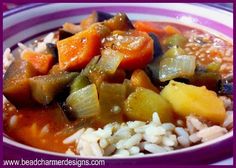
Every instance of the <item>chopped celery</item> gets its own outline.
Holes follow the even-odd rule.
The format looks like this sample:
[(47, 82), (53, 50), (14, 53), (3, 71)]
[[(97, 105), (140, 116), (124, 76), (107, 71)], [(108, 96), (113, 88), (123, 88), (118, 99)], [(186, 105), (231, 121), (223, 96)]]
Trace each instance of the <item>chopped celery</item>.
[(90, 83), (89, 79), (85, 76), (84, 75), (80, 75), (76, 77), (73, 81), (70, 87), (70, 94), (80, 89), (81, 89), (86, 86), (90, 84)]
[(174, 58), (165, 58), (161, 60), (160, 65), (159, 78), (161, 82), (167, 81), (175, 78), (184, 77), (190, 77), (194, 75), (194, 73), (196, 66), (196, 57), (192, 56), (185, 55), (181, 55)]
[(66, 100), (66, 104), (71, 110), (73, 116), (77, 118), (84, 118), (91, 117), (97, 115), (100, 111), (100, 105), (99, 105), (97, 89), (95, 84), (91, 84), (70, 94)]
[(169, 47), (176, 46), (183, 47), (187, 42), (187, 38), (180, 34), (175, 34), (169, 37), (165, 40), (165, 44)]
[(165, 52), (163, 56), (165, 58), (170, 58), (175, 57), (181, 55), (185, 55), (185, 51), (181, 48), (178, 46), (174, 46), (172, 47)]

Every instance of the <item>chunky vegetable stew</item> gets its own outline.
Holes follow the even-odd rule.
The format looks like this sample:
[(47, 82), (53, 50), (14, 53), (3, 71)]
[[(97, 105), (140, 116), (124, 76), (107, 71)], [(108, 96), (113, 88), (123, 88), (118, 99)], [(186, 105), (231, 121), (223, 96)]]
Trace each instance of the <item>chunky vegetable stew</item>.
[[(120, 13), (113, 15), (102, 12), (93, 12), (88, 17), (82, 20), (80, 24), (66, 23), (52, 34), (52, 43), (46, 43), (41, 39), (30, 47), (25, 46), (19, 50), (19, 55), (15, 55), (15, 59), (7, 69), (4, 75), (4, 83), (3, 92), (6, 100), (4, 107), (4, 131), (11, 137), (20, 142), (37, 148), (64, 153), (64, 152), (86, 156), (91, 155), (98, 156), (102, 155), (109, 156), (128, 151), (129, 155), (137, 153), (154, 153), (152, 149), (162, 148), (164, 152), (201, 143), (207, 141), (202, 132), (213, 127), (221, 130), (210, 137), (217, 137), (226, 133), (232, 129), (232, 121), (233, 81), (233, 45), (231, 41), (205, 31), (181, 24), (166, 22), (131, 21), (125, 13)], [(85, 134), (95, 131), (99, 138), (94, 140), (100, 152), (91, 153), (82, 150), (81, 146), (86, 145)], [(129, 129), (125, 137), (117, 133), (120, 129), (124, 131), (123, 127)], [(101, 133), (113, 124), (108, 137)], [(124, 143), (129, 140), (138, 140), (131, 147)], [(151, 143), (143, 148), (140, 147), (140, 143)], [(113, 145), (111, 153), (107, 152), (109, 146)], [(182, 136), (180, 129), (184, 131), (186, 136)], [(115, 135), (120, 138), (114, 140)], [(38, 49), (43, 45), (44, 49)], [(182, 140), (188, 138), (187, 142)], [(154, 135), (160, 139), (155, 139)], [(79, 140), (84, 138), (84, 142)], [(192, 131), (190, 127), (192, 123)]]

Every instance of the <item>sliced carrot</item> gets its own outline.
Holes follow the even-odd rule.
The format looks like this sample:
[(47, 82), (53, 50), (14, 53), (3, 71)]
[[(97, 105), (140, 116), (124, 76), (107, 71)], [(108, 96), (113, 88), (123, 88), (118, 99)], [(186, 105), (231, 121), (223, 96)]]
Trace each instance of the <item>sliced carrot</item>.
[(164, 33), (165, 35), (165, 31), (159, 26), (155, 23), (144, 21), (136, 21), (134, 24), (135, 29), (137, 29), (137, 30), (149, 33), (152, 32), (159, 36), (163, 35)]
[(136, 70), (132, 73), (131, 80), (131, 84), (136, 87), (141, 87), (155, 91), (157, 93), (161, 92), (154, 86), (149, 78), (143, 70), (139, 69), (138, 69)]
[(58, 41), (57, 44), (59, 59), (59, 65), (61, 69), (66, 70), (78, 70), (84, 68), (91, 59), (91, 58), (100, 53), (100, 36), (95, 29), (89, 29), (82, 31), (68, 38)]
[(153, 41), (149, 35), (147, 33), (135, 30), (130, 30), (128, 31), (114, 31), (111, 35), (107, 37), (107, 40), (103, 43), (104, 47), (112, 48), (114, 50), (118, 51), (122, 54), (124, 54), (124, 57), (119, 66), (119, 67), (124, 69), (127, 70), (133, 70), (139, 68), (144, 68), (153, 58), (154, 47), (153, 46)]
[(50, 54), (44, 54), (35, 52), (33, 51), (27, 50), (22, 53), (22, 59), (32, 64), (35, 69), (41, 74), (47, 74), (48, 72), (51, 68), (53, 64), (54, 60), (52, 55)]
[(168, 25), (164, 27), (165, 32), (169, 35), (178, 34), (181, 32), (176, 28), (174, 26)]

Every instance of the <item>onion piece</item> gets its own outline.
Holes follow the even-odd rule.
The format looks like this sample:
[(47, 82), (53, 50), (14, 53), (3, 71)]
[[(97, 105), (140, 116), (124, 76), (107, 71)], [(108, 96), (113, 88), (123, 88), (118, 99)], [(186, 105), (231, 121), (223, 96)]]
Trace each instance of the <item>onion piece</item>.
[(109, 48), (102, 50), (102, 55), (96, 66), (96, 68), (98, 71), (110, 74), (114, 74), (122, 60), (124, 56), (123, 54), (117, 51), (113, 50)]
[(91, 84), (77, 91), (70, 94), (66, 100), (66, 104), (71, 110), (73, 115), (77, 118), (84, 118), (93, 116), (97, 115), (100, 111), (100, 107), (99, 103), (97, 90), (95, 84)]
[(189, 77), (194, 75), (194, 73), (196, 66), (196, 58), (195, 56), (185, 55), (180, 55), (173, 58), (165, 58), (161, 60), (160, 65), (159, 78), (161, 82), (167, 81), (175, 78), (182, 77)]

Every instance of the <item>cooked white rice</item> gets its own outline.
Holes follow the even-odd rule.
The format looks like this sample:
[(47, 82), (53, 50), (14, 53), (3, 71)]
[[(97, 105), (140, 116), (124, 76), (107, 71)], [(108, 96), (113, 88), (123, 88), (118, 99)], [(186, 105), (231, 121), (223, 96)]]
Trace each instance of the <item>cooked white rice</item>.
[[(195, 116), (190, 116), (186, 117), (186, 128), (182, 127), (177, 127), (171, 123), (161, 123), (157, 112), (153, 113), (153, 117), (152, 121), (147, 123), (140, 121), (129, 121), (126, 123), (118, 124), (117, 122), (108, 124), (102, 128), (95, 130), (91, 128), (82, 128), (72, 135), (64, 140), (63, 143), (67, 144), (75, 142), (77, 147), (74, 154), (84, 156), (97, 156), (99, 157), (104, 156), (121, 157), (132, 156), (136, 156), (151, 153), (157, 153), (168, 152), (177, 149), (181, 148), (188, 147), (197, 143), (203, 143), (221, 136), (227, 133), (229, 131), (226, 129), (232, 122), (232, 112), (227, 112), (228, 116), (223, 124), (226, 128), (214, 125), (213, 126), (205, 124), (205, 123)], [(68, 150), (66, 153), (71, 154)]]
[(12, 53), (11, 52), (10, 48), (8, 48), (4, 51), (3, 56), (3, 76), (5, 74), (6, 70), (14, 60), (14, 57)]

